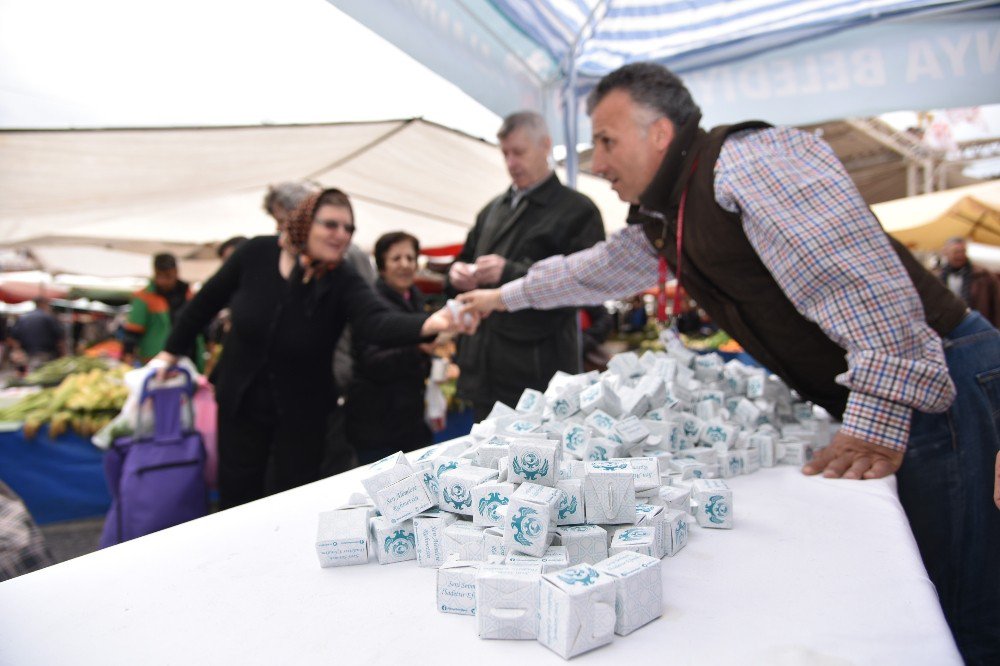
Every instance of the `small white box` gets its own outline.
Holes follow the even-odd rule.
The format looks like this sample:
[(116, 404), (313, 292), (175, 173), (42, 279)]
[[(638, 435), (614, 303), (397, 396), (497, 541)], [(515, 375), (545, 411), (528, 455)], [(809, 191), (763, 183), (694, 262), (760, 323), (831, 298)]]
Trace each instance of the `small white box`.
[(327, 567), (366, 564), (369, 558), (369, 513), (367, 508), (352, 508), (319, 513), (316, 548), (321, 567)]
[(508, 505), (506, 521), (504, 525), (504, 545), (509, 553), (517, 552), (540, 557), (552, 541), (558, 506), (564, 494), (561, 490), (531, 483), (523, 483), (511, 497)]
[(592, 428), (603, 437), (610, 437), (614, 432), (615, 426), (619, 421), (601, 409), (595, 409), (587, 416), (584, 422), (588, 426)]
[(583, 563), (593, 564), (606, 558), (608, 553), (608, 534), (605, 529), (597, 525), (560, 526), (557, 531), (557, 537), (560, 544), (568, 550), (570, 567)]
[(464, 561), (481, 561), (485, 559), (484, 548), (484, 539), (483, 528), (477, 527), (466, 521), (459, 520), (447, 526), (444, 530), (442, 548), (445, 561), (452, 559), (456, 559)]
[(635, 483), (635, 490), (637, 493), (653, 489), (660, 485), (660, 464), (655, 458), (649, 457), (633, 457), (628, 459), (624, 459), (629, 465), (634, 477)]
[(795, 440), (782, 438), (775, 444), (776, 452), (777, 462), (783, 464), (787, 464), (800, 466), (804, 465), (811, 460), (814, 454), (814, 448), (812, 444), (801, 440)]
[(440, 612), (474, 616), (476, 612), (476, 594), (475, 583), (480, 563), (457, 560), (443, 562), (437, 573), (437, 605)]
[(559, 420), (563, 420), (580, 411), (580, 394), (583, 388), (576, 386), (568, 386), (561, 391), (555, 399), (551, 401), (550, 406), (554, 417)]
[(615, 392), (605, 381), (601, 381), (586, 388), (580, 393), (580, 410), (587, 414), (599, 409), (613, 416), (621, 413), (621, 405), (620, 400)]
[(706, 382), (712, 382), (717, 381), (722, 378), (723, 365), (721, 357), (715, 352), (697, 356), (694, 360), (694, 366), (695, 376), (698, 380)]
[(378, 495), (379, 491), (411, 475), (415, 471), (403, 453), (400, 451), (370, 464), (361, 481), (368, 495), (374, 502), (379, 512), (385, 514), (386, 510), (379, 502)]
[(510, 498), (516, 489), (515, 484), (509, 482), (487, 481), (474, 487), (472, 491), (473, 523), (478, 526), (495, 526), (502, 523), (506, 514), (506, 509)]
[(674, 509), (686, 511), (690, 502), (691, 493), (690, 488), (675, 486), (660, 486), (658, 493), (658, 497), (653, 500), (669, 509)]
[(542, 393), (534, 389), (526, 388), (523, 392), (515, 408), (515, 411), (530, 414), (535, 413), (539, 414), (544, 410), (546, 403), (546, 399)]
[(498, 474), (497, 470), (470, 465), (447, 470), (439, 476), (440, 491), (439, 504), (441, 509), (449, 512), (472, 517), (474, 512), (472, 491), (475, 487), (484, 482), (497, 478)]
[(632, 552), (620, 552), (594, 566), (597, 570), (616, 579), (616, 614), (615, 633), (623, 637), (663, 615), (662, 575), (660, 559)]
[[(681, 474), (681, 479), (685, 480), (701, 478), (705, 475), (706, 465), (691, 458), (675, 458), (671, 459), (671, 464), (675, 470)], [(713, 455), (716, 453), (713, 450)]]
[(443, 548), (444, 531), (447, 526), (456, 521), (457, 517), (453, 514), (438, 511), (417, 515), (413, 520), (414, 533), (416, 538), (417, 556), (418, 567), (439, 567), (445, 560)]
[(514, 482), (528, 482), (551, 487), (555, 486), (559, 464), (561, 460), (561, 449), (559, 444), (548, 440), (530, 440), (520, 439), (512, 442), (510, 449), (507, 480)]
[(731, 490), (724, 481), (717, 479), (696, 479), (692, 485), (692, 499), (695, 506), (695, 517), (699, 525), (703, 527), (723, 529), (731, 529), (733, 525), (733, 499)]
[(381, 507), (381, 514), (390, 520), (394, 525), (411, 519), (418, 514), (431, 508), (437, 504), (437, 498), (432, 498), (423, 479), (425, 472), (415, 472), (400, 480), (381, 489), (376, 495), (376, 504)]
[(662, 515), (662, 523), (665, 534), (664, 545), (669, 543), (669, 547), (664, 554), (671, 557), (678, 553), (687, 543), (689, 534), (688, 515), (685, 510), (671, 509), (667, 509)]
[(584, 450), (583, 461), (605, 461), (614, 458), (619, 458), (625, 453), (625, 449), (624, 445), (601, 437), (592, 437)]
[(476, 578), (476, 611), (479, 637), (486, 639), (513, 639), (517, 640), (536, 639), (538, 632), (538, 613), (539, 587), (541, 579), (540, 567), (531, 568), (485, 564), (479, 568)]
[(582, 479), (585, 474), (585, 462), (578, 460), (564, 460), (560, 465), (557, 475), (557, 481), (576, 479)]
[(761, 464), (761, 457), (759, 449), (746, 449), (738, 451), (738, 452), (741, 457), (742, 467), (742, 474), (750, 474), (760, 470)]
[(615, 623), (615, 579), (588, 565), (581, 565), (543, 576), (540, 588), (538, 641), (566, 659), (609, 643), (613, 640)]
[(556, 524), (561, 526), (566, 525), (581, 524), (585, 522), (585, 509), (582, 477), (573, 479), (561, 480), (556, 483), (556, 488), (563, 491), (564, 495), (557, 508)]
[(505, 563), (509, 565), (532, 564), (537, 564), (541, 566), (541, 573), (546, 573), (563, 569), (570, 566), (568, 551), (566, 547), (553, 545), (548, 548), (543, 555), (539, 557), (531, 556), (520, 553), (512, 553), (506, 556)]
[(657, 536), (655, 526), (632, 526), (634, 527), (621, 528), (615, 531), (609, 550), (611, 555), (624, 551), (632, 551), (652, 557), (656, 556), (658, 552)]
[(582, 458), (591, 437), (591, 432), (588, 426), (580, 424), (571, 424), (564, 429), (562, 435), (562, 443), (564, 451), (578, 459)]
[(739, 429), (733, 426), (720, 423), (704, 423), (699, 439), (700, 442), (721, 451), (723, 446), (727, 449), (733, 449)]
[(720, 477), (724, 479), (737, 476), (743, 473), (743, 459), (740, 451), (733, 450), (718, 454), (718, 462), (720, 469)]
[(618, 391), (620, 396), (621, 408), (621, 416), (626, 417), (630, 416), (637, 417), (644, 414), (649, 410), (651, 405), (649, 397), (635, 388), (626, 387), (621, 387)]
[(487, 416), (487, 420), (498, 420), (503, 417), (515, 415), (516, 413), (514, 409), (507, 405), (499, 401), (496, 401), (491, 409), (490, 413)]
[(618, 422), (613, 429), (613, 433), (618, 435), (627, 448), (634, 448), (648, 438), (651, 432), (637, 417), (631, 416)]
[(641, 377), (635, 386), (635, 390), (644, 395), (647, 396), (649, 404), (657, 407), (665, 403), (667, 396), (666, 386), (663, 378), (654, 374), (648, 374)]
[(375, 551), (380, 564), (386, 564), (412, 560), (416, 560), (416, 540), (412, 520), (408, 520), (399, 524), (393, 524), (388, 518), (379, 516), (371, 520), (372, 536), (372, 546)]
[(510, 444), (510, 439), (499, 435), (495, 435), (478, 445), (474, 462), (475, 466), (487, 468), (496, 468), (499, 459), (508, 455)]
[(624, 378), (630, 378), (642, 375), (644, 366), (641, 362), (637, 354), (633, 352), (621, 352), (613, 356), (609, 361), (607, 365), (609, 371)]
[(587, 522), (595, 524), (633, 524), (635, 519), (635, 479), (628, 461), (594, 461), (587, 464), (587, 472), (584, 478), (584, 500)]
[(484, 559), (488, 562), (504, 562), (507, 555), (507, 550), (503, 543), (503, 526), (489, 527), (483, 532), (484, 544)]
[(526, 418), (522, 418), (511, 421), (504, 426), (503, 432), (515, 437), (529, 434), (537, 431), (540, 427), (540, 423)]

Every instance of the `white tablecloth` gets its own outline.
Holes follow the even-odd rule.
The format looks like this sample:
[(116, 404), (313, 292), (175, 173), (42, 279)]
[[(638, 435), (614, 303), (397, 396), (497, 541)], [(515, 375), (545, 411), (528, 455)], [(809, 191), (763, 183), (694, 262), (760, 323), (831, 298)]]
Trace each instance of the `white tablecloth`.
[[(92, 664), (280, 664), (471, 664), (475, 666), (561, 663), (562, 659), (535, 641), (487, 641), (478, 639), (475, 618), (439, 613), (435, 606), (435, 570), (416, 567), (415, 562), (320, 569), (314, 548), (318, 512), (336, 507), (361, 486), (357, 470), (86, 556), (0, 584), (0, 665)], [(665, 616), (636, 632), (573, 661), (584, 664), (946, 664), (961, 663), (896, 496), (894, 480), (840, 481), (803, 477), (795, 467), (780, 467), (733, 479), (735, 530), (692, 529), (688, 547), (662, 562)]]

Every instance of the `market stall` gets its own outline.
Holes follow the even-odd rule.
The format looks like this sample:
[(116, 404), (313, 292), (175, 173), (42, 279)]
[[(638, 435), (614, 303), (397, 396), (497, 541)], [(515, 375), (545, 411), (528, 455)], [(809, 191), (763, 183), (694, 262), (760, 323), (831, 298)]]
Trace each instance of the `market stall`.
[[(477, 638), (475, 618), (439, 613), (435, 608), (435, 570), (409, 562), (321, 569), (314, 548), (318, 512), (340, 506), (360, 485), (363, 468), (129, 542), (0, 584), (0, 663), (148, 664), (205, 663), (386, 664), (401, 660), (419, 665), (441, 661), (505, 665), (527, 659), (542, 665), (565, 662), (533, 641), (488, 641)], [(794, 467), (782, 466), (730, 479), (736, 505), (735, 530), (693, 530), (686, 550), (662, 562), (665, 615), (627, 637), (576, 659), (580, 663), (638, 663), (772, 664), (776, 663), (957, 664), (960, 660), (897, 499), (894, 480), (850, 481), (805, 477)]]

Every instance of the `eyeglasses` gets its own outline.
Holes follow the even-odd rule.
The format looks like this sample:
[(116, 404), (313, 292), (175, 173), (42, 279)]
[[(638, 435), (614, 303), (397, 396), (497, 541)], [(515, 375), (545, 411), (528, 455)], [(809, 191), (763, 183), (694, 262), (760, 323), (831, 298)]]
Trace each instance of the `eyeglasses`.
[(347, 234), (352, 235), (355, 231), (355, 226), (350, 223), (345, 223), (335, 220), (318, 220), (313, 223), (323, 227), (329, 231), (334, 231), (338, 229), (343, 229)]

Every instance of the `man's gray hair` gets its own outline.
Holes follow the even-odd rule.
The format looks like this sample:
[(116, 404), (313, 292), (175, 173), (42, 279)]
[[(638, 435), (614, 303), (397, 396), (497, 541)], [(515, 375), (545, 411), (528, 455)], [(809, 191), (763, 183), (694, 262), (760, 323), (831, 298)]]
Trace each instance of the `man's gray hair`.
[(943, 246), (947, 246), (955, 244), (960, 244), (967, 245), (967, 239), (963, 237), (957, 236), (948, 238), (945, 242)]
[(274, 216), (275, 207), (279, 207), (288, 213), (297, 209), (299, 205), (311, 195), (319, 192), (321, 188), (314, 183), (306, 181), (289, 181), (269, 186), (263, 202), (263, 208), (270, 215)]
[(540, 139), (550, 136), (546, 122), (543, 117), (539, 113), (532, 111), (520, 111), (511, 114), (504, 118), (503, 122), (497, 134), (497, 138), (502, 141), (517, 129), (525, 129), (534, 139)]
[(676, 125), (683, 125), (692, 117), (701, 113), (700, 109), (681, 79), (661, 65), (649, 62), (640, 62), (626, 65), (603, 77), (587, 97), (587, 114), (591, 115), (595, 107), (610, 93), (615, 90), (623, 90), (629, 94), (633, 101), (661, 116), (665, 116)]

